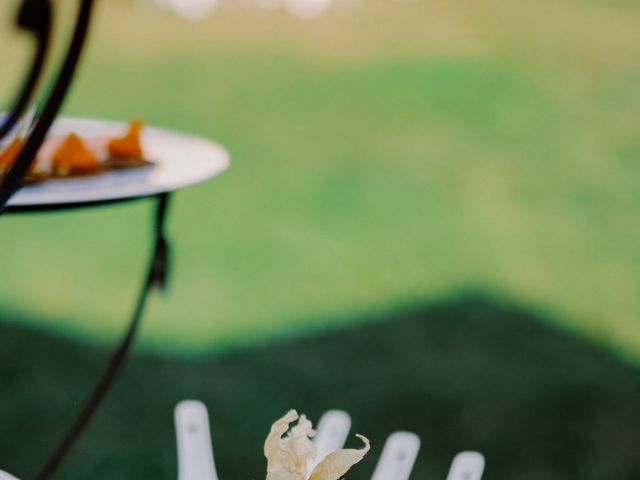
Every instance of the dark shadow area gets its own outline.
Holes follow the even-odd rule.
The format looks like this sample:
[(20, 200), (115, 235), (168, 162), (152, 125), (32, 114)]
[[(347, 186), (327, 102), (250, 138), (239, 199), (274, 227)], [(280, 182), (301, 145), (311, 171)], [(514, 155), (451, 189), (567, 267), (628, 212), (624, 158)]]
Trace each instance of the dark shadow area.
[[(339, 407), (352, 413), (355, 431), (368, 435), (374, 447), (365, 462), (348, 475), (349, 480), (368, 479), (387, 435), (398, 428), (415, 431), (424, 440), (413, 479), (444, 479), (452, 456), (462, 449), (478, 449), (487, 457), (486, 479), (640, 479), (640, 372), (607, 352), (563, 333), (518, 307), (470, 297), (451, 300), (400, 313), (381, 322), (360, 325), (309, 338), (293, 340), (233, 354), (195, 360), (146, 355), (134, 355), (103, 408), (57, 478), (66, 479), (168, 479), (177, 477), (172, 412), (175, 403), (184, 398), (202, 399), (210, 409), (215, 453), (220, 479), (263, 479), (266, 471), (261, 446), (272, 422), (293, 406), (316, 420), (323, 410)], [(26, 480), (54, 442), (101, 367), (106, 351), (49, 336), (11, 323), (0, 323), (0, 466)]]

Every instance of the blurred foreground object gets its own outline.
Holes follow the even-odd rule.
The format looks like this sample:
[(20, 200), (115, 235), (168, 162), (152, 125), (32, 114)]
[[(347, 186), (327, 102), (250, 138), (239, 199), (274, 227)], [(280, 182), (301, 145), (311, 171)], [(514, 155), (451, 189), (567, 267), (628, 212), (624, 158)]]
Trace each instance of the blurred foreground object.
[[(292, 410), (271, 426), (271, 431), (265, 443), (265, 454), (269, 461), (267, 478), (274, 474), (279, 478), (308, 478), (312, 480), (325, 480), (342, 477), (351, 466), (360, 461), (369, 450), (368, 441), (362, 436), (356, 435), (366, 443), (362, 450), (342, 449), (351, 428), (351, 419), (348, 413), (338, 410), (332, 410), (323, 414), (315, 432), (304, 415), (300, 417)], [(175, 407), (175, 422), (178, 448), (179, 480), (218, 480), (210, 435), (208, 411), (204, 403), (194, 400), (184, 400)], [(371, 480), (408, 480), (420, 449), (420, 439), (415, 433), (398, 431), (388, 436)], [(480, 480), (484, 470), (484, 457), (478, 452), (467, 451), (456, 454), (446, 480)], [(289, 426), (295, 419), (300, 421), (283, 437)], [(307, 471), (313, 472), (308, 476)]]

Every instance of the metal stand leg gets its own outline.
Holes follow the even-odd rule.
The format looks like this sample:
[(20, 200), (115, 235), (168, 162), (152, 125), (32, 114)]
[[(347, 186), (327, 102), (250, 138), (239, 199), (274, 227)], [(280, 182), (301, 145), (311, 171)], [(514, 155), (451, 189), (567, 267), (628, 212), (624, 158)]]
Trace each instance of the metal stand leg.
[(150, 291), (154, 288), (164, 288), (166, 284), (169, 260), (169, 245), (165, 232), (165, 224), (169, 202), (169, 193), (164, 193), (157, 196), (157, 205), (155, 219), (155, 245), (146, 276), (136, 304), (130, 324), (123, 337), (112, 354), (101, 376), (71, 425), (66, 432), (45, 463), (32, 478), (36, 480), (46, 480), (57, 470), (96, 412), (120, 372), (130, 350), (144, 310)]

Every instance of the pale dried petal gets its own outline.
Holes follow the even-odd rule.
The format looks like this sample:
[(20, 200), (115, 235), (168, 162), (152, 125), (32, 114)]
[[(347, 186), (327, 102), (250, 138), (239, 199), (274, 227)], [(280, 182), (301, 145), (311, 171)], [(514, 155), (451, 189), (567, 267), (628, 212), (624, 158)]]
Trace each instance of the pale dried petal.
[(265, 443), (264, 453), (267, 458), (267, 480), (307, 480), (307, 465), (316, 455), (316, 448), (309, 438), (315, 435), (311, 422), (304, 415), (299, 418), (297, 425), (291, 428), (290, 432), (283, 437), (289, 428), (289, 424), (298, 418), (296, 411), (292, 409), (283, 417), (274, 423)]
[[(297, 419), (299, 414), (294, 410), (290, 410), (287, 414), (275, 422), (272, 426), (264, 445), (264, 454), (267, 459), (267, 480), (299, 480), (297, 478), (290, 473), (290, 467), (294, 462), (293, 455), (289, 449), (283, 448), (282, 441), (282, 437), (289, 428), (289, 424)], [(304, 478), (300, 478), (300, 480), (305, 480)]]
[(362, 435), (355, 435), (363, 441), (364, 445), (363, 449), (344, 449), (333, 452), (325, 457), (316, 467), (308, 480), (338, 480), (355, 464), (362, 460), (362, 459), (370, 449), (369, 440)]
[(291, 470), (305, 479), (307, 478), (307, 466), (309, 462), (315, 458), (317, 453), (315, 444), (309, 439), (315, 435), (311, 422), (307, 419), (305, 415), (301, 415), (296, 426), (292, 427), (290, 432), (282, 441), (282, 446), (293, 454), (294, 463), (290, 466)]

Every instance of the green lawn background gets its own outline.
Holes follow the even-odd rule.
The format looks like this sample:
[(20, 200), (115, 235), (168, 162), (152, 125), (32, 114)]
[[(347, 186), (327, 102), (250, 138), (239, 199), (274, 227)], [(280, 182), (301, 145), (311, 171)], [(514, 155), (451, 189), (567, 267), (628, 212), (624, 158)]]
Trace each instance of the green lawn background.
[[(255, 342), (267, 337), (364, 318), (459, 291), (472, 290), (510, 299), (550, 314), (568, 328), (637, 359), (640, 345), (640, 220), (640, 89), (640, 8), (636, 3), (568, 0), (531, 2), (481, 1), (364, 2), (357, 8), (341, 6), (315, 21), (300, 21), (279, 11), (265, 12), (239, 5), (226, 5), (207, 22), (192, 24), (158, 12), (135, 8), (132, 1), (99, 2), (91, 43), (66, 109), (69, 114), (110, 118), (144, 117), (148, 122), (217, 139), (232, 152), (233, 167), (217, 180), (176, 194), (170, 221), (175, 257), (171, 291), (151, 305), (141, 341), (145, 347), (189, 352)], [(144, 204), (66, 214), (6, 217), (0, 222), (1, 308), (37, 324), (100, 341), (109, 341), (122, 329), (143, 272), (149, 240), (149, 205)], [(6, 60), (0, 79), (2, 98), (7, 98), (19, 76), (28, 44), (18, 38), (0, 42), (0, 52)], [(69, 15), (73, 2), (58, 2)], [(58, 33), (63, 36), (69, 22), (60, 22)], [(9, 6), (2, 4), (3, 19), (9, 17)]]

